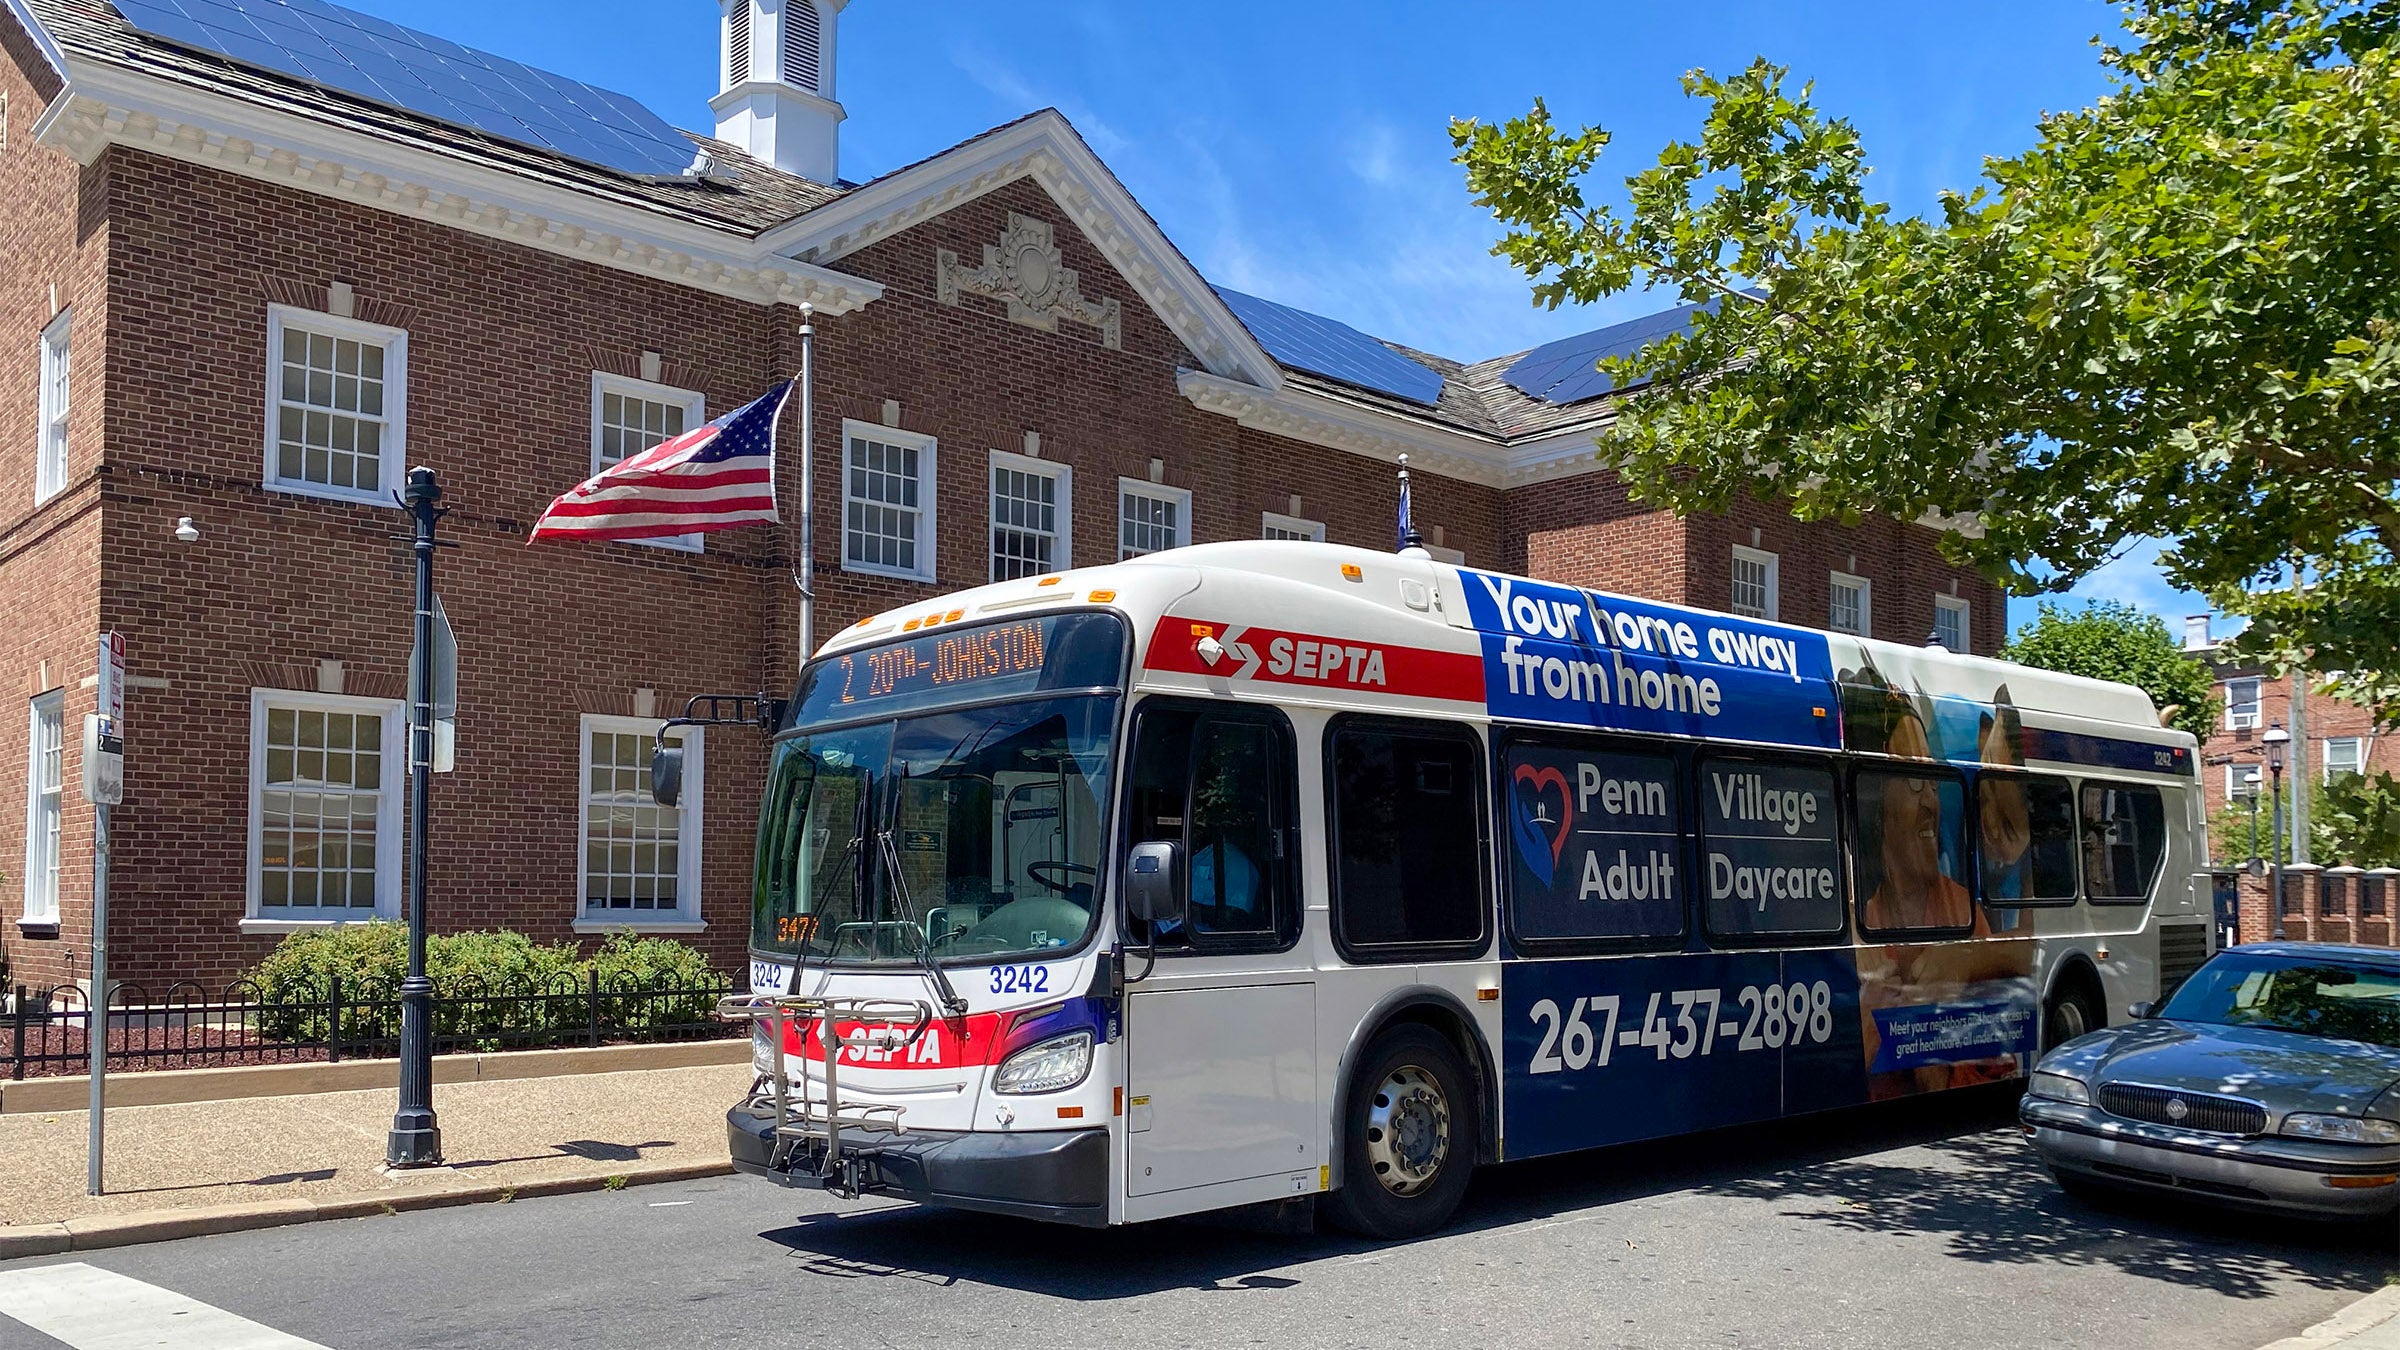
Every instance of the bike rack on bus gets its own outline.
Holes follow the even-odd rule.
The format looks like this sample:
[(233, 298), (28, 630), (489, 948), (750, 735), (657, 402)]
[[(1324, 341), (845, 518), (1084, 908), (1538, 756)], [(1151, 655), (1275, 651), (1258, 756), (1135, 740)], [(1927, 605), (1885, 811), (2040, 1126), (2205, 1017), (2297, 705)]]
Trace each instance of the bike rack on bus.
[[(905, 1135), (904, 1104), (865, 1104), (843, 1109), (838, 1086), (838, 1058), (845, 1051), (869, 1049), (897, 1051), (914, 1044), (934, 1018), (932, 1009), (924, 1002), (885, 998), (808, 995), (747, 994), (724, 997), (715, 1012), (721, 1020), (765, 1025), (772, 1034), (771, 1080), (777, 1120), (768, 1162), (769, 1170), (786, 1171), (795, 1149), (821, 1140), (825, 1147), (818, 1171), (827, 1187), (855, 1200), (861, 1192), (862, 1173), (856, 1161), (842, 1155), (842, 1133), (845, 1128), (864, 1134)], [(822, 1100), (811, 1097), (808, 1074), (802, 1074), (796, 1093), (786, 1068), (785, 1048), (790, 1026), (813, 1024), (823, 1067)]]

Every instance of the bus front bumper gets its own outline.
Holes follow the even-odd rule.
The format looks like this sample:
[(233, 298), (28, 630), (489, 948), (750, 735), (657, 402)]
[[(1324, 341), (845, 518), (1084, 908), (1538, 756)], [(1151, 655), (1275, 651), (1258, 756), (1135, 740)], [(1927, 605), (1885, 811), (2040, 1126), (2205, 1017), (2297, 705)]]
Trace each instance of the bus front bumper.
[[(901, 1135), (843, 1131), (842, 1154), (863, 1191), (891, 1194), (920, 1202), (1083, 1226), (1102, 1227), (1108, 1223), (1108, 1140), (1105, 1128), (1019, 1133), (912, 1131)], [(824, 1144), (816, 1141), (793, 1150), (782, 1168), (772, 1167), (775, 1114), (772, 1102), (754, 1099), (735, 1106), (726, 1114), (731, 1161), (737, 1170), (795, 1187), (833, 1187), (823, 1172)]]

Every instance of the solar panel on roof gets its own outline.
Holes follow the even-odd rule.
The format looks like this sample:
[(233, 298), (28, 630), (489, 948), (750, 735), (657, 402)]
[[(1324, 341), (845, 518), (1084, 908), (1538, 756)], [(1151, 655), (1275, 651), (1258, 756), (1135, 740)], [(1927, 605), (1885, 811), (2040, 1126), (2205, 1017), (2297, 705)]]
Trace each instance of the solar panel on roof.
[(111, 0), (129, 24), (148, 35), (518, 144), (631, 175), (679, 176), (695, 161), (695, 145), (633, 99), (319, 0)]
[(1393, 350), (1374, 338), (1334, 320), (1217, 286), (1219, 296), (1274, 359), (1290, 367), (1431, 406), (1437, 402), (1445, 381), (1437, 372)]
[(1524, 354), (1503, 373), (1504, 381), (1524, 394), (1557, 405), (1570, 404), (1611, 392), (1615, 386), (1611, 379), (1596, 368), (1603, 357), (1627, 357), (1670, 335), (1689, 332), (1694, 312), (1713, 305), (1688, 305), (1545, 344)]

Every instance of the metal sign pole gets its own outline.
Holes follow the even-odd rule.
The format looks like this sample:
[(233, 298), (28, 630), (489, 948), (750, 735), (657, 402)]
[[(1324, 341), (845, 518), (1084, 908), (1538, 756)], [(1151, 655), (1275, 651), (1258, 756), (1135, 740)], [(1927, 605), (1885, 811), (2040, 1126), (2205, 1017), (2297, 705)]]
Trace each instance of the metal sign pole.
[(431, 985), (425, 968), (429, 794), (433, 759), (435, 682), (433, 560), (441, 490), (431, 468), (412, 468), (402, 500), (412, 516), (415, 587), (413, 686), (409, 709), (408, 788), (408, 973), (401, 986), (402, 1017), (398, 1105), (387, 1138), (387, 1167), (437, 1166), (441, 1161), (440, 1132), (431, 1100)]
[(813, 304), (801, 305), (800, 433), (801, 459), (798, 584), (801, 594), (797, 665), (805, 665), (813, 651), (814, 610), (813, 477)]
[(87, 1195), (103, 1195), (105, 1061), (108, 1038), (107, 997), (107, 901), (111, 805), (95, 805), (92, 923), (90, 954), (90, 976), (93, 993), (87, 1001), (87, 1047), (89, 1054), (89, 1113), (87, 1151)]

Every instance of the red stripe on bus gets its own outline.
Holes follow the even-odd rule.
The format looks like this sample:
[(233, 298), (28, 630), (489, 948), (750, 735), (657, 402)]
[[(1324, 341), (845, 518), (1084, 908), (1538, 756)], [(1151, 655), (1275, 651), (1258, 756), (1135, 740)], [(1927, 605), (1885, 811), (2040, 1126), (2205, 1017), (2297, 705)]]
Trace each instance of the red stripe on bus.
[[(886, 1050), (847, 1048), (840, 1052), (838, 1062), (841, 1072), (855, 1069), (912, 1070), (964, 1068), (989, 1064), (995, 1055), (1004, 1021), (1010, 1014), (986, 1013), (967, 1016), (961, 1023), (938, 1019), (930, 1022), (912, 1045)], [(815, 1023), (787, 1023), (783, 1047), (787, 1054), (821, 1064), (822, 1056)], [(836, 1021), (836, 1030), (845, 1042), (857, 1039), (862, 1024)]]
[[(1145, 668), (1166, 672), (1477, 703), (1485, 700), (1484, 665), (1479, 655), (1171, 616), (1160, 619), (1145, 655)], [(1213, 665), (1201, 656), (1198, 643), (1212, 637), (1224, 649)]]

